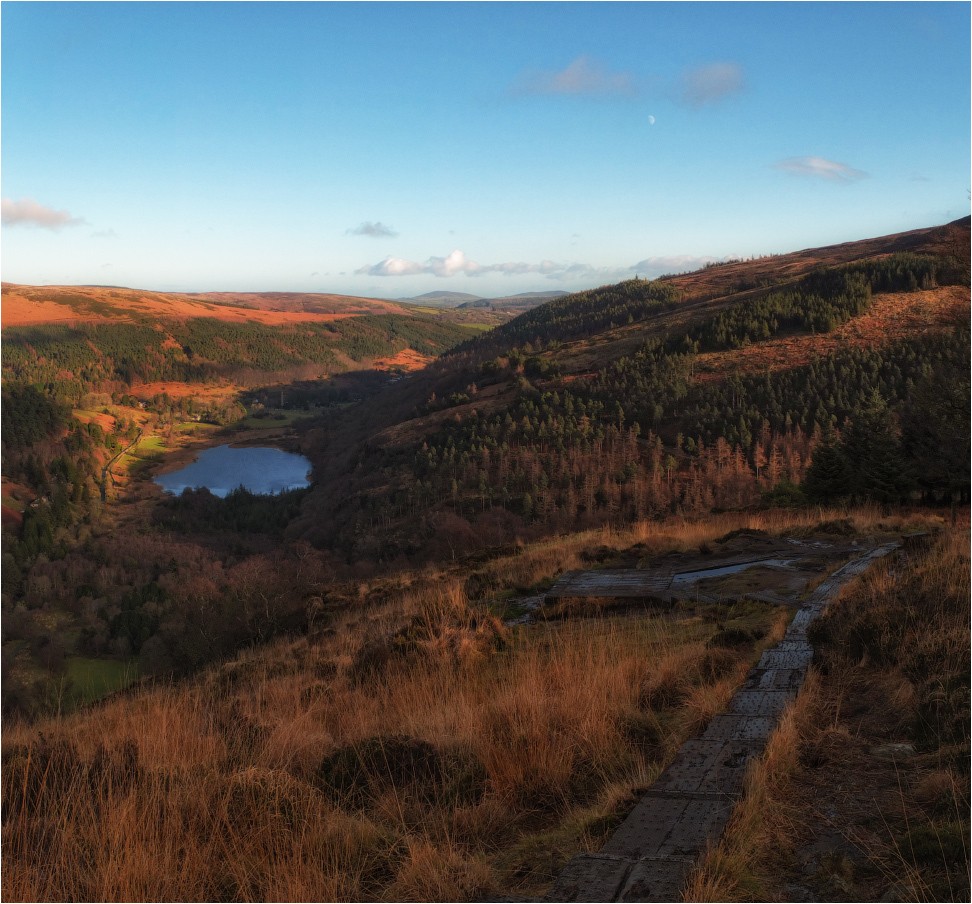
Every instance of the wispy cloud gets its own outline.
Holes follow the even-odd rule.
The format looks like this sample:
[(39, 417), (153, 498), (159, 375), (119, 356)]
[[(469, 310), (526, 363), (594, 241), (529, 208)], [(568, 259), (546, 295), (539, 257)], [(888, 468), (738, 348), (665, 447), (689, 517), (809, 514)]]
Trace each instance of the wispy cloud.
[(720, 102), (731, 95), (742, 91), (746, 85), (742, 69), (738, 64), (730, 62), (716, 62), (692, 69), (683, 73), (678, 83), (676, 93), (677, 98), (687, 105), (698, 108)]
[(102, 239), (114, 239), (118, 237), (114, 229), (106, 229), (108, 230), (103, 230), (92, 232), (90, 237)]
[(376, 276), (394, 277), (424, 274), (444, 278), (462, 275), (474, 277), (492, 273), (511, 275), (538, 274), (554, 278), (576, 275), (580, 272), (593, 272), (593, 268), (583, 264), (561, 263), (550, 260), (544, 260), (536, 263), (513, 261), (488, 264), (481, 264), (467, 257), (463, 251), (457, 249), (444, 257), (430, 257), (424, 263), (393, 257), (388, 257), (376, 264), (359, 268), (355, 273)]
[(867, 177), (867, 173), (842, 163), (815, 156), (791, 157), (773, 164), (774, 168), (792, 175), (815, 178), (837, 183), (848, 184), (858, 181)]
[(719, 258), (708, 256), (675, 255), (673, 256), (660, 256), (643, 259), (628, 269), (631, 273), (652, 278), (668, 273), (682, 273), (695, 271), (711, 263), (717, 262)]
[(85, 223), (83, 219), (72, 216), (69, 212), (53, 209), (28, 198), (17, 200), (2, 198), (0, 202), (0, 219), (4, 225), (36, 227), (56, 231), (66, 226), (76, 226)]
[(477, 277), (489, 274), (501, 274), (510, 276), (539, 275), (551, 280), (570, 282), (589, 282), (619, 280), (638, 275), (653, 277), (666, 273), (692, 271), (718, 259), (712, 257), (666, 256), (646, 258), (630, 266), (599, 267), (577, 262), (561, 262), (545, 259), (538, 262), (511, 261), (487, 264), (482, 264), (470, 259), (460, 250), (455, 250), (445, 257), (430, 257), (424, 263), (389, 256), (377, 264), (363, 266), (354, 272), (359, 275), (390, 277), (429, 275), (444, 278), (459, 276)]
[(510, 92), (515, 95), (551, 95), (601, 97), (612, 96), (630, 96), (637, 93), (637, 87), (632, 73), (620, 71), (611, 73), (588, 55), (581, 55), (560, 71), (532, 71), (523, 73), (511, 87)]
[(376, 238), (391, 237), (396, 237), (398, 234), (395, 230), (379, 221), (377, 222), (365, 221), (355, 228), (346, 230), (346, 234)]

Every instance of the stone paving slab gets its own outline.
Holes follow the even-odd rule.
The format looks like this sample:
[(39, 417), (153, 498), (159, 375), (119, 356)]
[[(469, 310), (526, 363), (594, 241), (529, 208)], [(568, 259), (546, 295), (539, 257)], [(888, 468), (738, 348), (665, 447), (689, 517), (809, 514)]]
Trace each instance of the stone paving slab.
[(726, 739), (702, 739), (696, 738), (685, 742), (670, 765), (662, 772), (652, 787), (660, 790), (677, 791), (697, 791), (705, 776), (718, 761), (726, 746)]
[(694, 859), (702, 853), (710, 838), (720, 835), (728, 822), (736, 801), (728, 796), (718, 801), (691, 801), (663, 844), (657, 850), (657, 855)]
[(725, 713), (715, 716), (701, 737), (706, 740), (722, 739), (727, 741), (736, 740), (755, 740), (766, 741), (774, 728), (777, 720), (774, 718), (761, 716), (757, 717), (736, 714)]
[(582, 854), (575, 857), (569, 862), (556, 881), (551, 891), (547, 896), (547, 900), (557, 902), (607, 902), (617, 900), (622, 888), (635, 861), (626, 858), (605, 856), (600, 854)]
[(692, 801), (690, 797), (665, 796), (648, 792), (602, 849), (602, 853), (638, 859), (656, 854), (668, 837), (674, 827)]
[(800, 631), (805, 632), (807, 627), (818, 614), (816, 607), (810, 607), (804, 606), (797, 611), (790, 623), (787, 633)]
[(761, 688), (750, 690), (744, 689), (738, 692), (731, 701), (729, 708), (729, 713), (753, 716), (763, 716), (778, 717), (789, 702), (794, 699), (796, 695), (794, 691), (789, 690), (767, 689)]
[(660, 858), (641, 860), (634, 865), (621, 892), (620, 901), (665, 902), (681, 901), (681, 889), (687, 875), (694, 865), (693, 860), (685, 859)]
[(746, 770), (751, 759), (759, 755), (765, 747), (765, 743), (762, 739), (755, 740), (749, 739), (737, 740), (727, 742), (713, 765), (709, 767), (698, 788), (698, 792), (724, 797), (737, 795), (742, 788)]
[(801, 669), (806, 670), (812, 662), (813, 654), (812, 649), (799, 652), (791, 651), (780, 651), (771, 648), (763, 653), (758, 664), (758, 668), (765, 669)]
[(752, 670), (743, 688), (753, 689), (758, 688), (764, 690), (788, 690), (795, 693), (802, 685), (806, 675), (806, 669), (787, 669), (779, 668), (761, 669), (757, 667)]

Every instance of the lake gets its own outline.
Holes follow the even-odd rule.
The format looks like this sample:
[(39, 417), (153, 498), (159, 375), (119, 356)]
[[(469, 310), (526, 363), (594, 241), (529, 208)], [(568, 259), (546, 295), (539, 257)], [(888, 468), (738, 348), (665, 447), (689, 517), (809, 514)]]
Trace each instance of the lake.
[(202, 451), (194, 462), (178, 470), (154, 477), (155, 482), (168, 492), (178, 495), (185, 489), (205, 487), (213, 494), (221, 498), (240, 486), (255, 494), (274, 494), (311, 485), (308, 478), (311, 467), (309, 460), (300, 455), (269, 447), (238, 447), (223, 445)]

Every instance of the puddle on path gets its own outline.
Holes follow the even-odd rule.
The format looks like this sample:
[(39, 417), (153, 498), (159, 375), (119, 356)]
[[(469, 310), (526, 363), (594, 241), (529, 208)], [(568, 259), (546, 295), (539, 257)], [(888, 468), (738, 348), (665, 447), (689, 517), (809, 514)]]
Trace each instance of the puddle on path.
[(695, 582), (700, 580), (719, 577), (740, 572), (753, 567), (759, 566), (777, 568), (784, 568), (793, 565), (796, 560), (788, 559), (770, 558), (722, 566), (714, 566), (709, 568), (677, 573), (672, 577), (671, 584), (676, 585)]

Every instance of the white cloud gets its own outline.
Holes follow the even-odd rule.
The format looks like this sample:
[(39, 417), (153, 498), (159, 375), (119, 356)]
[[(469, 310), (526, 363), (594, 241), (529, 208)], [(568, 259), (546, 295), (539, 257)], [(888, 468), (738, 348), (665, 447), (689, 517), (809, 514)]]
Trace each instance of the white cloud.
[(354, 272), (361, 274), (366, 274), (376, 276), (401, 276), (418, 274), (429, 271), (420, 264), (402, 259), (389, 256), (377, 264), (360, 268)]
[(792, 175), (817, 178), (833, 182), (848, 184), (866, 178), (868, 174), (842, 163), (815, 156), (804, 156), (785, 159), (773, 164), (774, 168)]
[(598, 267), (578, 262), (562, 262), (546, 259), (536, 262), (512, 261), (484, 264), (471, 260), (460, 250), (455, 250), (445, 257), (430, 257), (423, 263), (389, 256), (377, 264), (363, 266), (354, 272), (360, 275), (391, 277), (430, 275), (445, 278), (461, 275), (476, 277), (488, 274), (498, 274), (510, 276), (539, 275), (554, 281), (602, 283), (629, 278), (635, 275), (654, 277), (664, 273), (692, 271), (718, 259), (708, 256), (665, 256), (646, 258), (630, 266)]
[(0, 202), (0, 218), (4, 225), (15, 226), (29, 226), (43, 228), (56, 231), (66, 226), (75, 226), (84, 223), (84, 219), (73, 217), (69, 212), (56, 210), (45, 206), (29, 198), (20, 200), (4, 198)]
[(479, 274), (483, 269), (478, 263), (467, 259), (462, 251), (454, 250), (446, 258), (430, 257), (428, 264), (430, 272), (439, 277), (448, 277), (463, 273), (471, 276)]
[(522, 95), (610, 96), (622, 96), (636, 94), (636, 86), (633, 76), (627, 72), (609, 72), (589, 56), (583, 55), (574, 60), (561, 71), (538, 71), (523, 73), (510, 89), (513, 94)]
[(365, 221), (353, 229), (348, 229), (345, 234), (376, 238), (391, 237), (395, 237), (399, 234), (388, 226), (380, 222)]
[(354, 272), (374, 276), (402, 276), (429, 274), (442, 278), (454, 277), (461, 274), (472, 277), (493, 273), (510, 275), (539, 274), (556, 278), (575, 271), (579, 268), (591, 270), (587, 265), (573, 264), (564, 264), (549, 260), (533, 263), (518, 261), (503, 262), (483, 265), (469, 258), (460, 250), (456, 249), (444, 257), (430, 257), (423, 263), (388, 256), (377, 264), (363, 266)]
[(720, 102), (727, 97), (743, 90), (745, 83), (742, 69), (738, 64), (729, 62), (719, 62), (710, 64), (689, 70), (682, 74), (678, 87), (677, 95), (682, 102), (694, 107), (699, 107)]
[(673, 255), (675, 256), (660, 256), (643, 259), (628, 269), (635, 274), (652, 278), (668, 273), (679, 273), (690, 272), (700, 269), (706, 265), (720, 260), (710, 256)]

